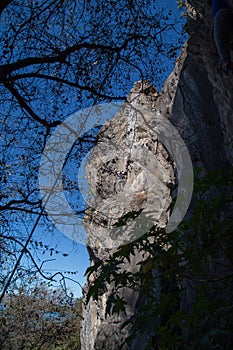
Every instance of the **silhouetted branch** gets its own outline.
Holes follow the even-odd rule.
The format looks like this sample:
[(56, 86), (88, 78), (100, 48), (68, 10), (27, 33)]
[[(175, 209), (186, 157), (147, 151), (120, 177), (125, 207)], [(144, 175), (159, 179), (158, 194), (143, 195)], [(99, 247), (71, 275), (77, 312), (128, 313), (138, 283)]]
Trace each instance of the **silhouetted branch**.
[(35, 120), (44, 126), (48, 128), (50, 128), (58, 125), (61, 123), (58, 121), (54, 121), (56, 122), (49, 123), (45, 120), (40, 118), (32, 109), (28, 104), (25, 99), (21, 96), (18, 90), (11, 84), (6, 82), (5, 84), (4, 82), (5, 87), (9, 90), (16, 99), (21, 107), (23, 109), (28, 112), (29, 115)]

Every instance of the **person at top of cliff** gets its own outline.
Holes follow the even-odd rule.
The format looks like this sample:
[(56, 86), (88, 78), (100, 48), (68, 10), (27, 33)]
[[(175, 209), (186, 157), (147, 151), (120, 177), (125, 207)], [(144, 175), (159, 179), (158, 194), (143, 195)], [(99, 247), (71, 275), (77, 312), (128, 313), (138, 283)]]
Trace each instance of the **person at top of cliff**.
[(231, 40), (233, 37), (233, 12), (226, 0), (211, 0), (213, 16), (214, 18), (214, 36), (215, 42), (220, 59), (223, 73), (225, 77), (233, 76), (233, 63), (231, 59), (231, 47), (230, 49)]

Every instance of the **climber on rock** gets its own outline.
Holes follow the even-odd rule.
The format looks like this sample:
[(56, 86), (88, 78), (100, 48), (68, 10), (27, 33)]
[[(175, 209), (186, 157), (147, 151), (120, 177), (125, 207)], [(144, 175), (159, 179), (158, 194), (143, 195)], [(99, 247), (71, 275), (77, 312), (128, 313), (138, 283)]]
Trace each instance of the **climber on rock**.
[(231, 59), (231, 55), (230, 50), (231, 52), (230, 44), (231, 46), (231, 40), (233, 37), (233, 12), (226, 0), (210, 0), (212, 6), (212, 10), (214, 18), (214, 36), (215, 42), (220, 59), (223, 73), (225, 77), (233, 76), (233, 63)]

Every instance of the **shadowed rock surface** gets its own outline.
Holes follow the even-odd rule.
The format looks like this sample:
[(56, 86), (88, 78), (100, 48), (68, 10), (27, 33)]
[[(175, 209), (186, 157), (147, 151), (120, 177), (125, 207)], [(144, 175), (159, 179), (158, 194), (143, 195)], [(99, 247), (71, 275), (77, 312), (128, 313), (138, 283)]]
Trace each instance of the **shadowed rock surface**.
[[(92, 157), (87, 169), (91, 189), (96, 196), (92, 203), (96, 210), (86, 215), (84, 223), (88, 236), (88, 245), (90, 246), (91, 260), (105, 259), (121, 244), (132, 238), (129, 231), (124, 233), (124, 237), (111, 236), (112, 229), (119, 218), (131, 211), (138, 212), (147, 206), (147, 213), (158, 227), (164, 227), (169, 219), (169, 206), (172, 200), (173, 189), (177, 179), (177, 169), (168, 152), (159, 140), (158, 132), (151, 119), (158, 111), (177, 128), (189, 151), (194, 166), (200, 165), (207, 170), (226, 169), (233, 164), (233, 80), (224, 78), (221, 73), (213, 36), (213, 23), (211, 9), (207, 1), (190, 0), (187, 4), (189, 16), (189, 38), (177, 60), (174, 70), (168, 78), (160, 92), (148, 83), (137, 82), (127, 98), (129, 102), (118, 115), (105, 125), (100, 134), (99, 145), (92, 151)], [(127, 288), (122, 289), (122, 294), (127, 302), (126, 314), (105, 317), (107, 299), (111, 292), (111, 286), (108, 286), (107, 291), (103, 293), (98, 302), (91, 300), (83, 309), (82, 350), (105, 349), (116, 350), (131, 330), (129, 328), (119, 329), (123, 322), (137, 311), (139, 294)], [(181, 306), (188, 311), (194, 297), (191, 288), (187, 287)], [(124, 270), (136, 271), (142, 256), (138, 253), (130, 263), (125, 262)], [(130, 349), (141, 349), (145, 339), (136, 339)], [(152, 174), (154, 182), (153, 189), (148, 184), (148, 173)], [(137, 107), (144, 110), (143, 116), (135, 111)], [(95, 277), (87, 283), (94, 283)], [(233, 1), (229, 2), (233, 8)]]

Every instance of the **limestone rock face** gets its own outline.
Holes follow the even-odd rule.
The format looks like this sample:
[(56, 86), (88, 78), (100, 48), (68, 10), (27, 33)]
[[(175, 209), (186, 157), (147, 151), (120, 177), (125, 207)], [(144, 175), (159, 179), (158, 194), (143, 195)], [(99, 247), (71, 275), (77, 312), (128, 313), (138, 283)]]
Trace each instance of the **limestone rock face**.
[[(157, 125), (152, 126), (151, 119), (154, 114), (158, 93), (156, 89), (146, 82), (144, 84), (136, 83), (129, 96), (129, 103), (125, 103), (117, 116), (106, 123), (99, 135), (98, 144), (93, 150), (90, 161), (86, 168), (91, 190), (95, 195), (90, 206), (95, 210), (86, 213), (84, 220), (84, 225), (88, 235), (88, 245), (94, 260), (104, 259), (120, 245), (131, 241), (146, 232), (147, 222), (145, 218), (140, 221), (139, 230), (135, 229), (135, 220), (119, 231), (114, 226), (120, 218), (131, 212), (139, 213), (143, 209), (150, 222), (160, 227), (164, 227), (168, 220), (168, 209), (172, 199), (171, 191), (175, 184), (175, 166), (171, 160), (168, 153), (159, 140), (158, 135)], [(129, 333), (129, 328), (120, 329), (122, 324), (135, 313), (136, 305), (139, 295), (128, 288), (122, 289), (122, 294), (127, 301), (126, 314), (117, 316), (105, 316), (107, 299), (111, 291), (111, 286), (108, 286), (108, 291), (101, 296), (98, 303), (91, 300), (84, 310), (84, 318), (82, 334), (82, 349), (118, 349), (121, 343)], [(142, 259), (141, 254), (137, 254), (133, 261), (124, 263), (122, 269), (134, 272), (138, 269), (137, 263)], [(137, 342), (134, 349), (138, 349), (139, 343)]]
[[(88, 233), (88, 245), (94, 248), (113, 248), (125, 243), (130, 239), (130, 233), (126, 230), (119, 231), (111, 229), (118, 220), (129, 212), (138, 211), (146, 206), (147, 214), (153, 222), (165, 227), (167, 220), (167, 209), (171, 202), (170, 192), (175, 183), (174, 168), (169, 155), (158, 139), (158, 125), (152, 123), (154, 114), (153, 107), (158, 95), (156, 91), (149, 95), (141, 92), (141, 85), (136, 84), (129, 97), (129, 103), (125, 103), (117, 116), (106, 123), (99, 135), (97, 146), (93, 149), (91, 160), (86, 168), (90, 188), (94, 196), (91, 206), (95, 211), (86, 215), (84, 223), (87, 221), (86, 229)], [(147, 88), (146, 82), (143, 88)], [(116, 233), (118, 237), (113, 237)]]
[[(138, 212), (147, 206), (147, 215), (157, 226), (164, 227), (169, 219), (169, 213), (168, 209), (172, 199), (172, 192), (176, 179), (176, 165), (172, 161), (166, 149), (159, 140), (158, 131), (152, 122), (151, 117), (158, 111), (174, 125), (182, 137), (190, 153), (193, 164), (204, 166), (207, 170), (219, 168), (226, 169), (233, 161), (233, 78), (228, 79), (223, 77), (220, 70), (218, 57), (213, 37), (213, 22), (211, 9), (207, 1), (199, 0), (191, 0), (186, 3), (189, 15), (189, 22), (188, 26), (189, 38), (177, 60), (174, 70), (168, 78), (160, 92), (148, 83), (137, 82), (128, 97), (129, 104), (125, 104), (121, 112), (104, 126), (100, 133), (98, 146), (93, 150), (91, 159), (87, 169), (89, 176), (89, 182), (92, 192), (96, 194), (92, 204), (96, 210), (86, 214), (84, 225), (88, 234), (88, 243), (91, 253), (91, 260), (105, 259), (119, 245), (131, 239), (130, 230), (125, 232), (123, 236), (117, 236), (113, 228), (115, 223), (123, 216), (129, 212)], [(127, 315), (122, 315), (111, 317), (105, 315), (107, 298), (111, 290), (110, 285), (108, 290), (100, 297), (98, 303), (91, 300), (83, 309), (83, 321), (81, 338), (82, 342), (82, 350), (107, 349), (118, 349), (120, 343), (127, 336), (129, 329), (119, 329), (123, 322), (135, 312), (139, 295), (126, 288), (122, 292), (127, 302)], [(126, 263), (124, 268), (136, 271), (138, 261), (143, 258), (137, 255), (130, 265)], [(131, 349), (140, 349), (143, 339), (136, 339)], [(143, 114), (137, 113), (137, 108), (144, 110)], [(152, 178), (154, 182), (154, 187), (149, 185)], [(189, 302), (189, 294), (184, 304)], [(233, 6), (233, 1), (228, 1)]]

